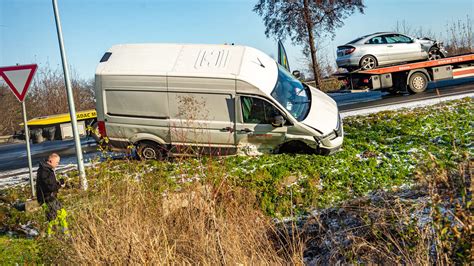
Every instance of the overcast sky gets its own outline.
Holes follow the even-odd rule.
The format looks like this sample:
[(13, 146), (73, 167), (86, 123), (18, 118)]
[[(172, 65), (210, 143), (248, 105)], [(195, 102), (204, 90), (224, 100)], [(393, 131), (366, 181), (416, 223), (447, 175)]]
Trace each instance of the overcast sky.
[[(121, 43), (205, 43), (213, 44), (233, 43), (251, 46), (261, 50), (275, 58), (277, 48), (276, 41), (265, 36), (262, 18), (252, 11), (255, 1), (239, 0), (188, 1), (142, 0), (95, 0), (58, 0), (66, 50), (69, 62), (75, 75), (83, 79), (92, 79), (98, 62), (105, 51), (113, 45)], [(473, 20), (474, 8), (474, 0), (367, 0), (365, 14), (356, 14), (345, 21), (345, 25), (336, 31), (335, 39), (324, 42), (324, 51), (329, 60), (334, 61), (336, 46), (347, 42), (359, 36), (378, 31), (394, 30), (397, 21), (404, 21), (414, 28), (423, 27), (424, 30), (446, 35), (446, 24), (459, 19), (465, 21), (469, 14)], [(0, 66), (36, 63), (41, 67), (48, 65), (54, 69), (60, 67), (60, 55), (55, 26), (52, 4), (51, 0), (0, 0)], [(285, 44), (292, 69), (303, 69), (303, 55), (299, 46), (294, 46), (288, 39)]]

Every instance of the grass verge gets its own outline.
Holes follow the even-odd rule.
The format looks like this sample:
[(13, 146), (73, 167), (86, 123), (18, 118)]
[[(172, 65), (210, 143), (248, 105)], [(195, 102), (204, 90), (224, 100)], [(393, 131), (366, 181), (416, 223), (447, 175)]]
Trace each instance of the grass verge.
[[(428, 107), (398, 111), (383, 112), (363, 117), (353, 117), (345, 120), (346, 137), (343, 149), (335, 155), (327, 157), (312, 155), (268, 155), (256, 157), (241, 157), (188, 159), (171, 162), (109, 161), (87, 169), (91, 189), (86, 192), (79, 191), (77, 175), (68, 176), (69, 187), (60, 194), (68, 212), (71, 234), (67, 236), (58, 234), (51, 238), (37, 237), (38, 249), (31, 250), (44, 262), (65, 263), (139, 263), (147, 262), (176, 263), (269, 263), (276, 264), (314, 262), (347, 262), (378, 263), (388, 259), (406, 263), (432, 262), (436, 263), (465, 262), (470, 258), (465, 251), (471, 249), (466, 241), (473, 228), (466, 216), (470, 213), (472, 192), (464, 174), (472, 159), (474, 110), (471, 98)], [(10, 207), (12, 201), (27, 195), (28, 189), (16, 188), (1, 192), (4, 199), (2, 226), (14, 229), (16, 224), (32, 221), (44, 232), (44, 219), (41, 211), (30, 213), (26, 216)], [(397, 194), (408, 189), (426, 196), (426, 200), (421, 202), (408, 200)], [(331, 221), (346, 214), (354, 217), (333, 228)], [(428, 220), (421, 228), (416, 213), (426, 209)], [(298, 223), (275, 223), (272, 218), (285, 218)], [(353, 238), (337, 238), (337, 233), (351, 233)], [(383, 195), (379, 201), (374, 202), (370, 195)], [(305, 226), (316, 229), (312, 231), (305, 230)], [(332, 240), (319, 242), (314, 240)]]

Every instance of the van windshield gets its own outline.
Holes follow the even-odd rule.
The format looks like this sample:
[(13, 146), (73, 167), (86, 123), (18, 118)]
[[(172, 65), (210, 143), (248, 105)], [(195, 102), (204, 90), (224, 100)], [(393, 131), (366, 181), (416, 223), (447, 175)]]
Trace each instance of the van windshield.
[(309, 112), (310, 108), (311, 98), (310, 91), (307, 85), (303, 84), (298, 80), (283, 67), (277, 63), (278, 67), (278, 79), (274, 89), (270, 95), (276, 100), (294, 117), (299, 121), (304, 120)]

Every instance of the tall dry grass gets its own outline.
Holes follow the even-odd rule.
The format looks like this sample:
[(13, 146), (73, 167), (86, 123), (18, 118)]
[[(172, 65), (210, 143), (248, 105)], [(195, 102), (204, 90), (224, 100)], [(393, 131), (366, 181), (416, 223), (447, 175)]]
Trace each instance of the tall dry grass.
[[(465, 264), (472, 260), (470, 237), (472, 233), (472, 182), (471, 177), (474, 163), (468, 159), (456, 169), (445, 170), (435, 158), (418, 172), (419, 184), (415, 188), (392, 191), (376, 191), (367, 196), (348, 201), (336, 207), (318, 210), (311, 215), (291, 222), (276, 223), (261, 213), (254, 193), (232, 184), (218, 165), (207, 165), (200, 159), (194, 170), (186, 170), (181, 166), (176, 174), (177, 178), (188, 179), (198, 173), (197, 181), (184, 181), (176, 187), (163, 182), (167, 172), (146, 175), (145, 163), (125, 163), (111, 167), (106, 164), (98, 166), (96, 179), (91, 179), (91, 190), (70, 200), (67, 208), (71, 215), (69, 236), (57, 235), (46, 242), (46, 250), (49, 261), (60, 264), (263, 264), (311, 264), (309, 265), (359, 263), (426, 265), (424, 264)], [(116, 171), (111, 171), (117, 166), (121, 167)], [(156, 166), (166, 167), (165, 163)]]
[(443, 170), (434, 159), (431, 165), (419, 175), (419, 186), (412, 189), (399, 191), (395, 193), (379, 191), (369, 196), (346, 202), (339, 207), (322, 210), (316, 214), (302, 221), (303, 233), (310, 240), (306, 242), (305, 257), (309, 259), (309, 264), (343, 264), (348, 263), (367, 264), (450, 265), (466, 265), (472, 262), (472, 248), (471, 237), (473, 233), (472, 218), (472, 182), (471, 177), (474, 167), (474, 162), (468, 160), (458, 166), (457, 170)]
[(302, 264), (302, 243), (278, 230), (269, 218), (264, 216), (256, 207), (254, 195), (242, 189), (232, 187), (223, 179), (218, 183), (198, 182), (190, 185), (177, 192), (159, 193), (156, 178), (140, 178), (139, 182), (133, 175), (118, 181), (114, 178), (107, 181), (102, 180), (100, 186), (72, 210), (70, 225), (71, 233), (69, 237), (58, 236), (50, 240), (48, 247), (58, 247), (50, 251), (49, 259), (60, 264), (222, 264), (261, 265)]

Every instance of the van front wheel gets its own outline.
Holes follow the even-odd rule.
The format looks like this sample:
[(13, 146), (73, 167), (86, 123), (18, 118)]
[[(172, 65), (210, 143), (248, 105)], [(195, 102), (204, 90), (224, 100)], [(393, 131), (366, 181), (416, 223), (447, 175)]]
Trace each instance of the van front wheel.
[(150, 141), (143, 141), (138, 144), (138, 150), (137, 148), (138, 155), (141, 160), (163, 160), (166, 156), (166, 150), (160, 145), (154, 142)]

